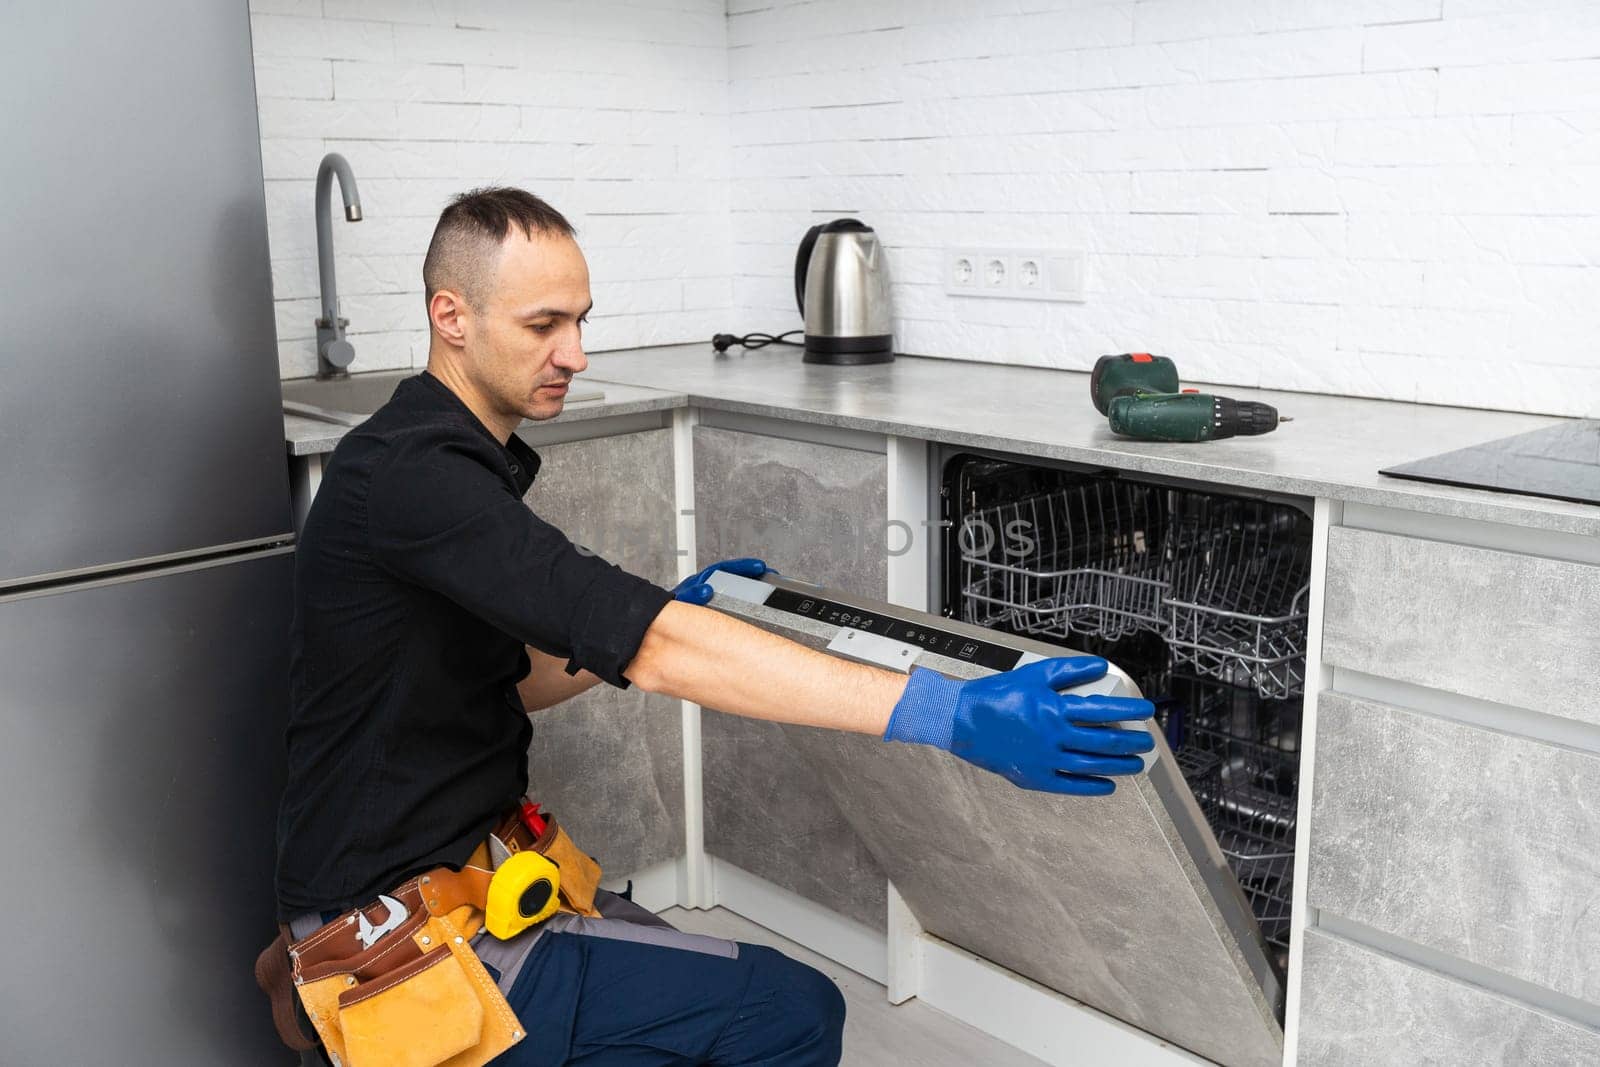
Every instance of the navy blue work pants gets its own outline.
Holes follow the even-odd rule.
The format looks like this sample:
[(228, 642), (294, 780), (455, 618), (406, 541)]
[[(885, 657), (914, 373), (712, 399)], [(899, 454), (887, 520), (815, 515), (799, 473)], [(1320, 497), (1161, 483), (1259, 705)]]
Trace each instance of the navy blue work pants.
[[(764, 946), (679, 934), (663, 924), (648, 944), (622, 937), (579, 932), (544, 932), (527, 957), (508, 992), (509, 1003), (528, 1032), (528, 1038), (493, 1061), (493, 1067), (555, 1067), (561, 1063), (591, 1067), (673, 1067), (695, 1065), (722, 1067), (828, 1067), (839, 1064), (845, 1005), (837, 986), (822, 973)], [(606, 930), (607, 923), (590, 923), (585, 929)]]

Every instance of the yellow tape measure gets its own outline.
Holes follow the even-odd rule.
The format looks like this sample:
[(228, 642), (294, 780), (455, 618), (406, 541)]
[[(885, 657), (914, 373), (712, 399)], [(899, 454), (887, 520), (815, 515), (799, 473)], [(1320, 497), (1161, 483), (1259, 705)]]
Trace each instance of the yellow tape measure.
[(560, 868), (552, 861), (537, 852), (524, 851), (511, 854), (495, 871), (489, 883), (485, 911), (485, 926), (494, 937), (506, 940), (555, 913), (559, 906)]

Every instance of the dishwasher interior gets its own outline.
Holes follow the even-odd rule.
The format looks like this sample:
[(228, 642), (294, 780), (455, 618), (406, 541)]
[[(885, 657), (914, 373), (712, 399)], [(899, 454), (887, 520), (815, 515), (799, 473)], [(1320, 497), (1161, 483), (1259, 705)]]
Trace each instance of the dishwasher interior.
[(1281, 969), (1286, 963), (1289, 940), (1312, 527), (1306, 508), (1292, 500), (1201, 490), (1113, 472), (1058, 467), (960, 451), (942, 456), (939, 495), (943, 519), (938, 583), (943, 614), (972, 624), (1083, 649), (1120, 665), (1157, 706), (1156, 719)]

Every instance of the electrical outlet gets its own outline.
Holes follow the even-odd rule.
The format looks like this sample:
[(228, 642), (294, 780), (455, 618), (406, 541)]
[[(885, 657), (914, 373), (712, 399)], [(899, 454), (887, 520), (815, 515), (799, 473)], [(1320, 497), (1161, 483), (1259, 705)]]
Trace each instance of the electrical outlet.
[(1085, 255), (1082, 251), (1057, 249), (993, 249), (958, 248), (944, 250), (946, 293), (960, 296), (1076, 302), (1085, 301)]
[(1017, 263), (1016, 286), (1019, 291), (1038, 291), (1044, 282), (1043, 271), (1038, 260), (1034, 257), (1025, 255), (1018, 258)]
[(978, 249), (964, 248), (953, 248), (944, 250), (943, 256), (946, 291), (951, 294), (976, 296), (993, 294), (994, 287), (988, 284), (986, 266), (994, 257)]
[(983, 287), (986, 292), (994, 290), (1003, 290), (1009, 288), (1011, 284), (1011, 275), (1007, 258), (998, 255), (986, 253), (983, 260)]

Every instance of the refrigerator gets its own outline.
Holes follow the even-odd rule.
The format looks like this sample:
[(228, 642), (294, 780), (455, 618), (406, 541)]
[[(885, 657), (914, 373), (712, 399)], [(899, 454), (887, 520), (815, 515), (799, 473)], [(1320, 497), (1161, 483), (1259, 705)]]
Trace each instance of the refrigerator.
[(245, 1), (175, 0), (136, 4), (72, 0), (12, 7), (1, 43), (0, 286), (7, 303), (0, 370), (0, 839), (7, 885), (0, 1062), (11, 1064), (292, 1063), (273, 1033), (267, 1003), (252, 981), (253, 958), (273, 934), (274, 814), (282, 782), (293, 554), (249, 16)]

